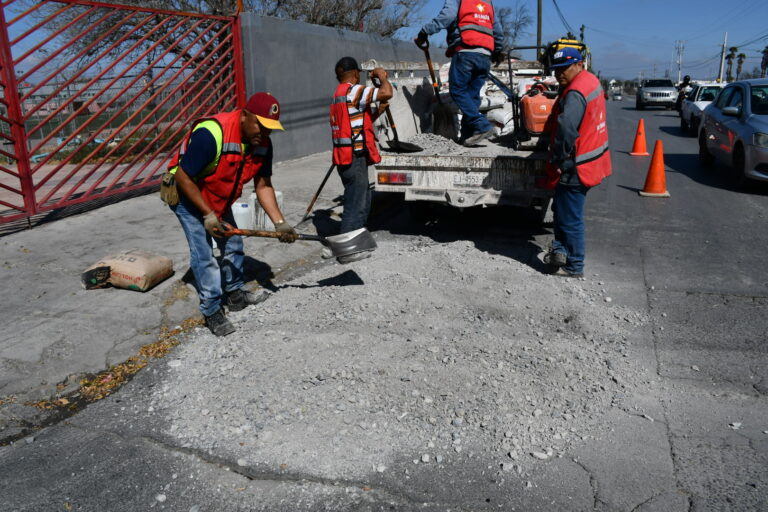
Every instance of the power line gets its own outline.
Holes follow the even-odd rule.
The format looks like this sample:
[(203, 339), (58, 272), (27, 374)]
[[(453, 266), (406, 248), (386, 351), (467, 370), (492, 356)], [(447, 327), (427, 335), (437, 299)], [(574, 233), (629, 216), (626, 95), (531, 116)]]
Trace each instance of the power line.
[(738, 47), (747, 46), (760, 40), (764, 40), (764, 39), (768, 38), (768, 32), (765, 33), (760, 35), (753, 39), (746, 42), (734, 45), (734, 46)]
[(574, 34), (574, 32), (572, 28), (568, 23), (560, 8), (557, 3), (557, 0), (553, 0), (553, 2), (559, 17), (561, 20), (564, 26), (567, 30), (569, 34)]
[(592, 26), (584, 26), (592, 31), (603, 34), (610, 37), (629, 42), (633, 42), (639, 43), (645, 46), (653, 46), (661, 48), (667, 48), (669, 44), (656, 43), (650, 42), (641, 38), (628, 37), (627, 35), (623, 34), (619, 34), (612, 32), (596, 28)]

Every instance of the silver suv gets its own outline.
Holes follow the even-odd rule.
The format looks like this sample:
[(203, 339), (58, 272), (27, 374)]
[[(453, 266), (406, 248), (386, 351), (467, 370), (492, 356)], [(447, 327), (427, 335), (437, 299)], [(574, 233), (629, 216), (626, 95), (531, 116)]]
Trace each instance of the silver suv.
[(678, 95), (678, 91), (670, 79), (650, 79), (644, 81), (638, 89), (636, 99), (636, 109), (641, 110), (649, 106), (662, 106), (670, 109), (675, 107)]

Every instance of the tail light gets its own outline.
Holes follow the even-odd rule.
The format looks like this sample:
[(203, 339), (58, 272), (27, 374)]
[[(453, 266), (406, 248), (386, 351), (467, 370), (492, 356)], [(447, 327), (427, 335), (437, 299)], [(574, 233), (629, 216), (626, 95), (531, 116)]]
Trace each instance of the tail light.
[(412, 185), (412, 173), (394, 172), (379, 172), (377, 178), (378, 184), (399, 185)]

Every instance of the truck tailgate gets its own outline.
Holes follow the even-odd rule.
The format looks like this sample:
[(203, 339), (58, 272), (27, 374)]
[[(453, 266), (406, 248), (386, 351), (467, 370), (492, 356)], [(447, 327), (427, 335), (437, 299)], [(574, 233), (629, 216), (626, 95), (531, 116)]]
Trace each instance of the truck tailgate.
[[(384, 154), (381, 161), (376, 167), (376, 191), (405, 193), (405, 200), (421, 200), (443, 202), (459, 207), (505, 204), (521, 206), (537, 205), (552, 196), (553, 191), (535, 186), (544, 176), (545, 153), (538, 152), (514, 151), (507, 154), (493, 154), (486, 156), (474, 154), (443, 155), (416, 153), (406, 154)], [(387, 173), (401, 173), (397, 180), (387, 180)]]

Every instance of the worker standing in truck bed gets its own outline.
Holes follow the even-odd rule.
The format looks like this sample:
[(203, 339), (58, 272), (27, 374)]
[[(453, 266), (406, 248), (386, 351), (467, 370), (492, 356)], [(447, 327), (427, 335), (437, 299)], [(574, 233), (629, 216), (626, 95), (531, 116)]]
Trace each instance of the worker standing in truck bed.
[(486, 117), (479, 111), (480, 103), (480, 92), (488, 77), (492, 60), (498, 64), (502, 60), (503, 33), (500, 21), (495, 14), (492, 0), (445, 0), (444, 6), (436, 18), (422, 28), (413, 42), (422, 49), (430, 36), (446, 28), (448, 49), (445, 55), (452, 58), (449, 76), (451, 97), (462, 113), (460, 137), (463, 145), (472, 146), (494, 135), (493, 127)]

